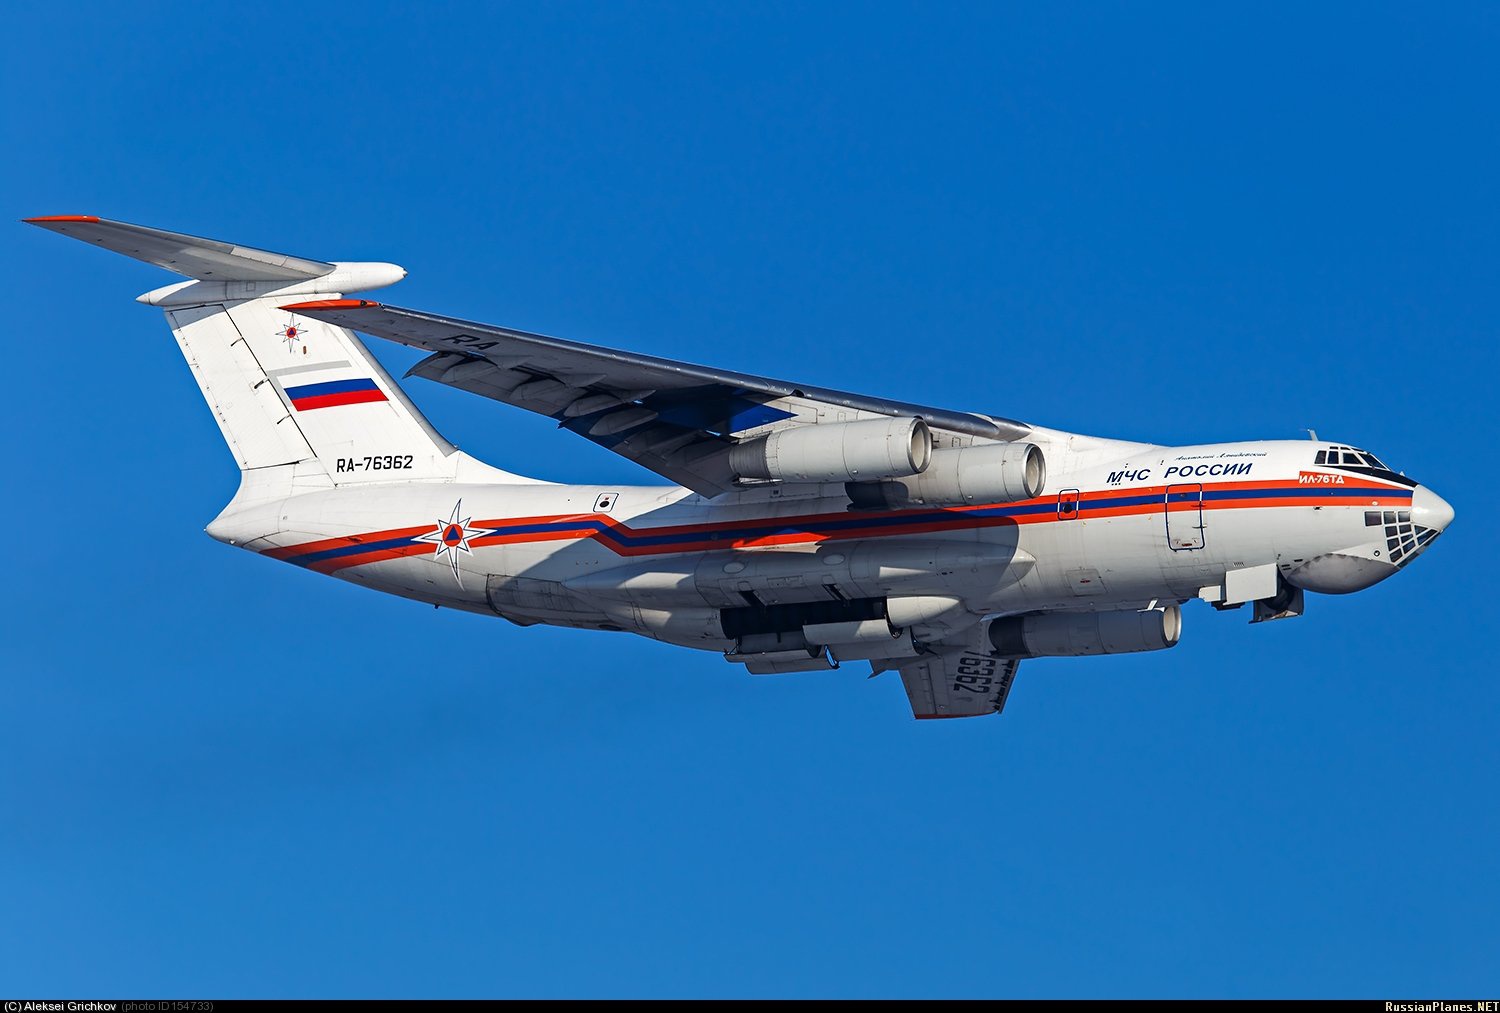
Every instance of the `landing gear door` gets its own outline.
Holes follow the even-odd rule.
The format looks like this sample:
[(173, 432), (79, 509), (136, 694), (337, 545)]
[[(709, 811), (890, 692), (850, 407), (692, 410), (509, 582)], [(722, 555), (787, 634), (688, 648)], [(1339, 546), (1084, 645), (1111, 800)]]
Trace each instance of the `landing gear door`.
[(1205, 534), (1202, 509), (1202, 484), (1186, 484), (1169, 486), (1165, 498), (1165, 512), (1166, 534), (1169, 548), (1175, 551), (1187, 551), (1205, 548)]

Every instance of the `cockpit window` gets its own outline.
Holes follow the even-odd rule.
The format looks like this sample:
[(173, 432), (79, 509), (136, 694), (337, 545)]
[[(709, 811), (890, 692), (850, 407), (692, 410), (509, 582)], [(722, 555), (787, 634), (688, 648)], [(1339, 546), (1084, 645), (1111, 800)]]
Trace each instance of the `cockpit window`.
[(1387, 466), (1373, 454), (1347, 446), (1335, 446), (1325, 450), (1317, 451), (1315, 465), (1366, 467), (1382, 470), (1389, 470)]

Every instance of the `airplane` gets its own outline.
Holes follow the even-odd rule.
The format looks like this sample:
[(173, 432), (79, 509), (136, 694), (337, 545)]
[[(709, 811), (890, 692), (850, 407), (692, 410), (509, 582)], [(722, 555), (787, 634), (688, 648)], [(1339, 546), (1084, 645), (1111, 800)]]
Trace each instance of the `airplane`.
[[(1349, 594), (1385, 580), (1423, 553), (1455, 517), (1448, 502), (1361, 448), (1316, 439), (1164, 446), (1091, 437), (994, 416), (889, 400), (619, 350), (353, 298), (403, 280), (407, 271), (392, 263), (319, 261), (78, 214), (24, 219), (28, 223), (186, 276), (136, 299), (161, 309), (242, 473), (237, 494), (205, 530), (219, 542), (394, 595), (513, 622), (630, 633), (719, 654), (751, 675), (826, 671), (854, 661), (899, 674), (916, 719), (954, 718), (1002, 712), (1021, 660), (1167, 650), (1181, 638), (1181, 606), (1196, 598), (1224, 611), (1249, 605), (1252, 624), (1302, 615), (1306, 593)], [(355, 334), (356, 330), (430, 353), (406, 373), (534, 412), (668, 480), (671, 486), (565, 485), (519, 476), (478, 461), (443, 439)]]

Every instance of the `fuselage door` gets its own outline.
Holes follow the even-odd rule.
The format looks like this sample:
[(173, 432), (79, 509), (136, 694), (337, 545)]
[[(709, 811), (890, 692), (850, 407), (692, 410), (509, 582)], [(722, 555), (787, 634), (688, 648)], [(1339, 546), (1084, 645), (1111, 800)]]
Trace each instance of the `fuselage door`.
[(1202, 484), (1185, 484), (1168, 486), (1165, 498), (1165, 514), (1167, 541), (1172, 551), (1185, 551), (1205, 548), (1205, 537), (1202, 509)]
[(1076, 489), (1067, 489), (1060, 492), (1058, 496), (1058, 516), (1060, 520), (1072, 520), (1078, 518), (1080, 507), (1080, 491)]

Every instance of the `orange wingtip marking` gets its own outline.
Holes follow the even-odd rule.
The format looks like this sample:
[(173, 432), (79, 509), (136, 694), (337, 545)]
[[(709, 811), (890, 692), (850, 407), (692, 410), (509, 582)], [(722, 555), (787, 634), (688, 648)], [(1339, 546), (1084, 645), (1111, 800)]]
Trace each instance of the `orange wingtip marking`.
[(89, 215), (56, 215), (54, 216), (41, 216), (23, 219), (24, 222), (33, 223), (69, 222), (78, 223), (96, 223), (100, 220), (97, 216)]
[(355, 299), (331, 299), (329, 300), (319, 300), (283, 305), (281, 309), (289, 311), (324, 310), (341, 310), (374, 307), (380, 306), (377, 302)]

